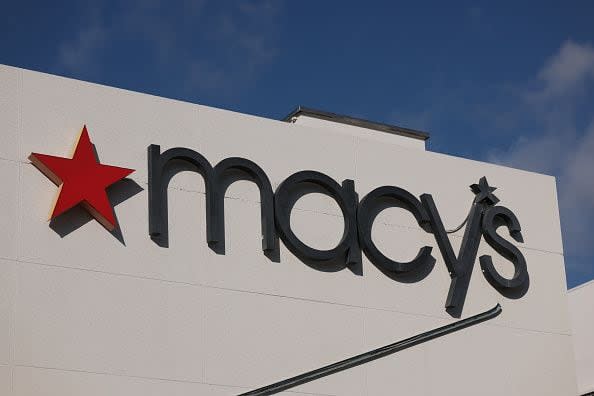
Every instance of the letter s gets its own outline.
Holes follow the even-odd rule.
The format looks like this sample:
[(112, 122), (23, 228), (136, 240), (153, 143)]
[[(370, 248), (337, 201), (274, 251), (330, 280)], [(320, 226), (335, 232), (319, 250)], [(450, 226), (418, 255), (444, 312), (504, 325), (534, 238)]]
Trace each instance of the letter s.
[(512, 211), (505, 207), (499, 206), (495, 206), (490, 208), (484, 213), (482, 221), (482, 230), (484, 238), (491, 247), (506, 259), (513, 263), (515, 270), (512, 278), (508, 279), (500, 275), (493, 265), (492, 258), (488, 255), (484, 255), (480, 257), (480, 264), (484, 275), (491, 285), (497, 289), (516, 289), (522, 287), (528, 278), (527, 268), (525, 259), (519, 249), (507, 240), (496, 233), (498, 226), (505, 225), (508, 229), (511, 237), (518, 242), (522, 242), (521, 228), (518, 220)]

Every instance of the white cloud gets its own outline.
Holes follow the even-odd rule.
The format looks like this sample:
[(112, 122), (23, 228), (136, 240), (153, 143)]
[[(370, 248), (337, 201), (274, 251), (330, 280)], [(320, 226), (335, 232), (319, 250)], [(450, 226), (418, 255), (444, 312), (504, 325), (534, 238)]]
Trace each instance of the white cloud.
[(103, 46), (107, 38), (108, 33), (106, 28), (100, 25), (86, 26), (79, 32), (77, 37), (73, 41), (62, 44), (59, 49), (59, 61), (61, 65), (69, 71), (74, 72), (78, 72), (85, 68), (92, 67), (91, 63), (95, 55)]
[(565, 252), (577, 256), (594, 256), (594, 154), (594, 121), (579, 138), (568, 137), (562, 133), (558, 134), (546, 134), (532, 138), (519, 138), (510, 148), (507, 152), (493, 153), (489, 161), (514, 167), (557, 176), (559, 204), (563, 229)]
[(574, 141), (567, 141), (560, 134), (549, 133), (536, 137), (530, 137), (520, 136), (505, 152), (492, 152), (489, 161), (494, 162), (517, 168), (553, 175), (558, 174), (563, 163), (565, 163), (569, 151), (567, 146), (574, 146)]
[(563, 163), (563, 169), (558, 181), (560, 200), (560, 206), (564, 228), (564, 241), (567, 250), (575, 255), (584, 256), (594, 255), (594, 132), (594, 121), (573, 147), (569, 147), (567, 161)]
[[(220, 48), (220, 59), (216, 60), (217, 70), (212, 70), (214, 76), (221, 80), (220, 76), (221, 72), (227, 77), (228, 85), (236, 87), (242, 80), (249, 79), (263, 67), (271, 62), (277, 56), (277, 41), (274, 33), (277, 29), (277, 21), (282, 3), (277, 1), (260, 1), (256, 2), (240, 2), (230, 9), (226, 8), (223, 12), (211, 16), (214, 28), (210, 32), (212, 44)], [(192, 66), (192, 80), (198, 82), (205, 71), (215, 66), (210, 59), (200, 58)], [(197, 63), (201, 67), (195, 67)], [(225, 90), (229, 87), (221, 87)]]
[(573, 95), (583, 88), (583, 85), (594, 78), (594, 49), (589, 45), (578, 44), (572, 41), (566, 41), (561, 47), (558, 53), (549, 59), (537, 75), (542, 85), (540, 89), (528, 94), (530, 98), (536, 100), (555, 100), (562, 96)]
[(84, 70), (95, 70), (97, 67), (96, 62), (99, 57), (100, 52), (104, 49), (108, 41), (110, 33), (109, 28), (103, 22), (102, 15), (102, 4), (100, 0), (95, 2), (89, 3), (84, 15), (80, 18), (81, 24), (80, 28), (76, 34), (68, 40), (59, 45), (57, 55), (57, 62), (59, 68), (68, 72), (78, 74)]
[(109, 51), (118, 47), (120, 41), (132, 46), (129, 50), (130, 56), (145, 56), (147, 64), (166, 69), (166, 73), (173, 73), (177, 78), (170, 81), (179, 84), (179, 90), (221, 93), (237, 88), (260, 72), (262, 68), (274, 60), (277, 53), (276, 22), (282, 3), (277, 1), (262, 1), (230, 3), (201, 0), (181, 0), (169, 2), (162, 0), (137, 0), (123, 3), (122, 7), (108, 14), (106, 5), (99, 1), (91, 3), (86, 13), (81, 19), (89, 22), (82, 26), (75, 36), (60, 44), (57, 53), (57, 65), (59, 69), (80, 77), (87, 77), (102, 70), (102, 59), (108, 59)]
[[(583, 257), (594, 257), (594, 112), (589, 108), (590, 114), (584, 114), (591, 120), (588, 126), (580, 128), (577, 113), (578, 100), (594, 80), (594, 49), (589, 45), (566, 41), (557, 53), (549, 59), (538, 73), (536, 79), (540, 86), (525, 93), (526, 102), (515, 112), (526, 112), (538, 117), (542, 128), (541, 135), (518, 138), (505, 152), (492, 153), (490, 160), (507, 165), (557, 176), (557, 182), (565, 251), (569, 255)], [(568, 268), (580, 272), (587, 259), (578, 262), (568, 262)]]

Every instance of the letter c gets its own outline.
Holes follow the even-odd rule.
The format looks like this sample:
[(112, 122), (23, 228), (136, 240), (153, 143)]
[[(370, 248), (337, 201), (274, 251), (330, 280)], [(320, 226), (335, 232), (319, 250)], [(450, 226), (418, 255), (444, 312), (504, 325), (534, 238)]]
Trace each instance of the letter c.
[(421, 227), (429, 223), (429, 216), (419, 200), (407, 191), (398, 187), (390, 186), (383, 186), (375, 189), (368, 194), (361, 200), (358, 210), (358, 216), (359, 239), (361, 247), (371, 262), (385, 270), (391, 272), (403, 274), (425, 266), (431, 258), (432, 247), (426, 246), (420, 248), (419, 252), (415, 258), (408, 262), (400, 262), (392, 260), (383, 254), (377, 247), (373, 241), (371, 234), (373, 223), (379, 212), (378, 207), (382, 201), (405, 209), (412, 213)]

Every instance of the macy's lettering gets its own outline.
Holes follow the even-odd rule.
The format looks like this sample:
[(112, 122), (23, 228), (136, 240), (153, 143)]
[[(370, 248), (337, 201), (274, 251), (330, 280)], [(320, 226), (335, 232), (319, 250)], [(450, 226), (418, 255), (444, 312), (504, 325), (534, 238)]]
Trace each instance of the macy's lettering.
[[(314, 171), (299, 171), (283, 181), (274, 192), (266, 174), (258, 165), (247, 159), (233, 157), (222, 160), (214, 167), (198, 152), (185, 148), (173, 148), (161, 153), (159, 145), (149, 145), (148, 152), (149, 235), (155, 240), (167, 236), (167, 185), (172, 176), (182, 169), (171, 166), (176, 163), (191, 167), (204, 177), (206, 190), (206, 231), (208, 245), (220, 253), (225, 252), (219, 248), (224, 245), (224, 194), (230, 183), (240, 179), (253, 181), (259, 188), (261, 204), (262, 249), (267, 256), (274, 257), (278, 252), (278, 237), (300, 260), (323, 270), (349, 268), (356, 273), (361, 273), (362, 251), (375, 266), (394, 279), (419, 280), (433, 269), (432, 246), (421, 247), (416, 257), (407, 263), (390, 259), (379, 250), (371, 236), (372, 225), (380, 211), (390, 206), (403, 208), (412, 214), (422, 229), (433, 234), (451, 277), (451, 282), (445, 305), (446, 309), (454, 314), (461, 312), (482, 235), (493, 249), (514, 265), (514, 275), (510, 278), (503, 277), (497, 270), (488, 254), (479, 258), (482, 271), (489, 283), (503, 294), (522, 295), (528, 287), (528, 275), (526, 261), (519, 249), (496, 232), (499, 226), (505, 226), (514, 240), (522, 242), (520, 223), (512, 211), (502, 206), (495, 206), (499, 201), (484, 177), (470, 187), (475, 195), (468, 217), (459, 253), (455, 253), (431, 194), (422, 194), (419, 199), (404, 189), (393, 186), (384, 186), (376, 188), (359, 201), (353, 180), (344, 180), (341, 185), (325, 174)], [(312, 191), (323, 193), (334, 199), (340, 207), (344, 220), (344, 233), (338, 245), (328, 250), (317, 250), (302, 242), (291, 229), (290, 216), (293, 206), (300, 197)]]

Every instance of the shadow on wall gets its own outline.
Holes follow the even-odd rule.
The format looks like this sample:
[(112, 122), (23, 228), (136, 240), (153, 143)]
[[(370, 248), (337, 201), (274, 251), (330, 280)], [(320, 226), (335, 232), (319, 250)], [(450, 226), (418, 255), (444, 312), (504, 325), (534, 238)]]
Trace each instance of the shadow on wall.
[[(77, 206), (50, 221), (50, 228), (63, 238), (94, 219), (89, 213), (80, 206)], [(110, 201), (114, 207), (143, 191), (143, 188), (133, 180), (126, 178), (111, 186), (107, 190), (108, 196)], [(116, 218), (117, 225), (115, 229), (109, 232), (122, 244), (125, 245), (125, 241), (122, 233), (117, 215), (114, 210), (114, 215)]]

